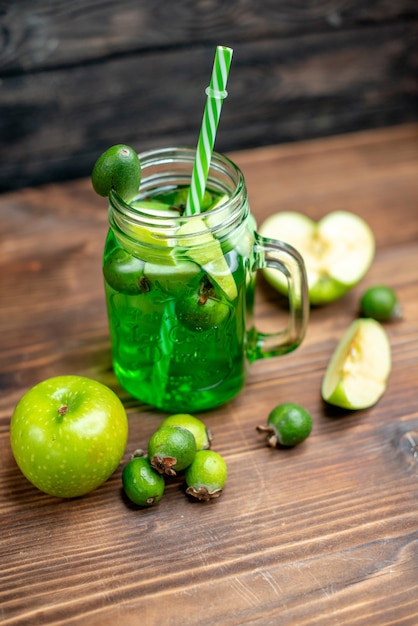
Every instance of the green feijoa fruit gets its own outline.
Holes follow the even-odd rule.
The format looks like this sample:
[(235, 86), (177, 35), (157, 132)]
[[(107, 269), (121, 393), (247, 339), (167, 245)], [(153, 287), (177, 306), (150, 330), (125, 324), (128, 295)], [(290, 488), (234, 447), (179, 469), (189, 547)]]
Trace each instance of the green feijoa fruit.
[(201, 501), (208, 501), (220, 496), (227, 480), (227, 464), (221, 455), (214, 451), (210, 450), (202, 450), (197, 452), (193, 462), (186, 470), (185, 474), (185, 478), (187, 486), (186, 493), (191, 496)]
[(161, 474), (175, 476), (177, 472), (181, 471), (188, 467), (194, 459), (196, 452), (196, 442), (194, 436), (188, 429), (178, 426), (161, 426), (151, 437), (148, 444), (148, 457), (153, 468)]
[(119, 144), (111, 147), (104, 152), (97, 160), (93, 168), (92, 175), (92, 181), (93, 187), (96, 193), (104, 197), (108, 197), (113, 188), (123, 200), (128, 202), (134, 198), (138, 192), (141, 179), (141, 167), (137, 153), (129, 146), (123, 144)]
[(179, 426), (188, 429), (194, 436), (197, 450), (208, 449), (210, 448), (212, 439), (212, 433), (201, 420), (189, 414), (174, 414), (164, 419), (160, 427), (165, 426)]
[(204, 331), (222, 325), (226, 321), (230, 314), (230, 309), (224, 296), (220, 296), (206, 276), (200, 282), (198, 288), (194, 291), (185, 295), (176, 302), (176, 314), (181, 324), (190, 330), (197, 331)]
[(378, 321), (388, 321), (392, 319), (400, 317), (400, 307), (396, 293), (390, 287), (382, 285), (378, 285), (368, 288), (363, 294), (360, 301), (360, 307), (362, 316), (372, 318)]
[(298, 444), (305, 440), (311, 432), (312, 428), (312, 416), (301, 406), (294, 403), (283, 403), (272, 410), (269, 415), (266, 426), (258, 426), (257, 430), (266, 434), (268, 444), (272, 447), (276, 447), (278, 443), (283, 446), (290, 447)]
[(121, 248), (115, 248), (110, 255), (106, 258), (103, 268), (104, 277), (108, 285), (118, 292), (130, 295), (144, 294), (150, 291), (150, 282), (144, 274), (144, 269), (145, 263), (141, 260), (131, 255), (125, 250)]
[(135, 504), (148, 507), (157, 504), (160, 500), (164, 492), (165, 486), (164, 478), (152, 468), (147, 458), (141, 457), (135, 457), (127, 463), (123, 469), (122, 476), (122, 481), (124, 490), (128, 498)]

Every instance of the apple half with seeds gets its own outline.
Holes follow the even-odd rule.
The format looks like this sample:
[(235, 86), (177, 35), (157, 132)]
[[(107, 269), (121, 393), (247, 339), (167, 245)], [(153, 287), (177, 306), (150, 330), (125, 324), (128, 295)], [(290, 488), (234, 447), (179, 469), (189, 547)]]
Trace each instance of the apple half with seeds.
[(370, 318), (361, 318), (353, 321), (338, 344), (332, 356), (323, 379), (321, 390), (321, 394), (324, 400), (330, 404), (340, 407), (354, 410), (367, 408), (375, 404), (384, 393), (391, 368), (391, 348), (386, 332), (380, 323)]
[[(309, 296), (311, 305), (324, 305), (340, 298), (359, 282), (367, 272), (374, 257), (375, 247), (374, 236), (370, 228), (362, 218), (348, 211), (336, 211), (329, 213), (317, 222), (298, 212), (285, 211), (271, 215), (264, 221), (259, 230), (264, 237), (281, 240), (291, 245), (299, 251), (303, 258), (306, 266)], [(281, 293), (287, 293), (287, 283), (283, 274), (266, 267), (263, 272), (268, 282)]]

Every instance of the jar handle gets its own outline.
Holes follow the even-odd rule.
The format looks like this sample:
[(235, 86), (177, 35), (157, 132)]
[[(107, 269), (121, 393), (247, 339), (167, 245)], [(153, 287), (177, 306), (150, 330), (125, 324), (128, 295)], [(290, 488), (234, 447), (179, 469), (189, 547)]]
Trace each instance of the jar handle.
[(288, 244), (264, 237), (255, 232), (253, 271), (269, 268), (279, 272), (284, 275), (287, 282), (287, 293), (289, 304), (288, 324), (285, 329), (276, 333), (265, 334), (253, 328), (248, 331), (247, 342), (247, 356), (250, 362), (259, 359), (282, 355), (296, 349), (304, 338), (309, 317), (309, 300), (306, 273), (304, 262), (299, 252)]

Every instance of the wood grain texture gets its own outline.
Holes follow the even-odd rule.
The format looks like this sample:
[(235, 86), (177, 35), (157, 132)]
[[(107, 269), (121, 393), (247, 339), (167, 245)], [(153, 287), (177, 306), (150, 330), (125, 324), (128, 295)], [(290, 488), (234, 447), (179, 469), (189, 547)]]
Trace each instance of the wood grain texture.
[(0, 191), (88, 175), (98, 155), (111, 144), (125, 142), (140, 150), (145, 145), (196, 145), (215, 46), (221, 42), (232, 46), (235, 52), (229, 83), (229, 97), (223, 111), (216, 147), (224, 151), (304, 139), (416, 120), (418, 86), (416, 46), (418, 27), (418, 8), (413, 0), (362, 2), (358, 0), (318, 0), (306, 3), (263, 0), (255, 4), (246, 0), (193, 2), (143, 1), (104, 2), (4, 1), (0, 13)]
[[(94, 195), (87, 179), (12, 192), (0, 196), (0, 296), (0, 555), (0, 622), (5, 626), (35, 624), (185, 626), (224, 624), (320, 626), (411, 626), (417, 623), (418, 537), (417, 505), (418, 489), (418, 210), (418, 129), (416, 125), (233, 153), (246, 177), (252, 209), (258, 223), (277, 209), (302, 211), (315, 219), (334, 209), (350, 209), (366, 219), (376, 235), (376, 260), (364, 280), (340, 301), (312, 311), (306, 340), (293, 354), (253, 363), (245, 390), (232, 403), (201, 416), (214, 432), (214, 448), (226, 457), (230, 476), (222, 498), (205, 505), (187, 500), (180, 482), (172, 481), (158, 506), (150, 510), (134, 509), (121, 494), (121, 466), (105, 485), (83, 498), (65, 501), (41, 494), (22, 477), (13, 460), (8, 439), (9, 420), (17, 400), (33, 384), (52, 375), (75, 373), (92, 377), (109, 385), (120, 395), (128, 411), (130, 431), (124, 463), (135, 448), (143, 447), (164, 416), (128, 397), (116, 384), (112, 370), (100, 262), (107, 226), (104, 202)], [(329, 408), (320, 401), (320, 383), (336, 343), (358, 311), (359, 296), (369, 284), (387, 283), (397, 291), (403, 310), (403, 320), (386, 326), (392, 349), (393, 367), (385, 395), (372, 409), (352, 413)], [(277, 403), (297, 400), (312, 413), (315, 428), (307, 441), (292, 450), (270, 450), (254, 429)], [(257, 317), (260, 326), (273, 327), (281, 309), (275, 293), (260, 279), (257, 294)]]
[(231, 0), (227, 3), (216, 0), (201, 2), (189, 0), (173, 3), (161, 0), (148, 3), (143, 0), (122, 0), (116, 5), (103, 0), (89, 3), (84, 0), (76, 0), (70, 3), (60, 0), (51, 3), (46, 0), (6, 0), (1, 6), (2, 45), (0, 57), (0, 72), (9, 74), (70, 65), (101, 59), (107, 56), (127, 54), (149, 49), (191, 45), (206, 42), (215, 45), (226, 39), (235, 41), (261, 38), (284, 37), (320, 32), (325, 36), (337, 29), (349, 30), (364, 25), (388, 23), (418, 18), (418, 9), (414, 0), (398, 0), (395, 4), (389, 0), (373, 0), (366, 3), (356, 0), (315, 0), (308, 3), (287, 2), (283, 0), (263, 0), (256, 5), (248, 0)]

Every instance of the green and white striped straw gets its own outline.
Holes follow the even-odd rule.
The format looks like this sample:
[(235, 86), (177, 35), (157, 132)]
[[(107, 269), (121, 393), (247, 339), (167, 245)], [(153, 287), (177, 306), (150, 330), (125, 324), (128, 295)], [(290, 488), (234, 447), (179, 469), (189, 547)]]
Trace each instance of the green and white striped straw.
[(217, 46), (214, 61), (210, 84), (206, 91), (207, 98), (199, 137), (191, 180), (190, 190), (187, 201), (185, 214), (190, 215), (199, 213), (205, 190), (218, 125), (223, 101), (227, 96), (226, 86), (232, 58), (233, 49), (223, 46)]

